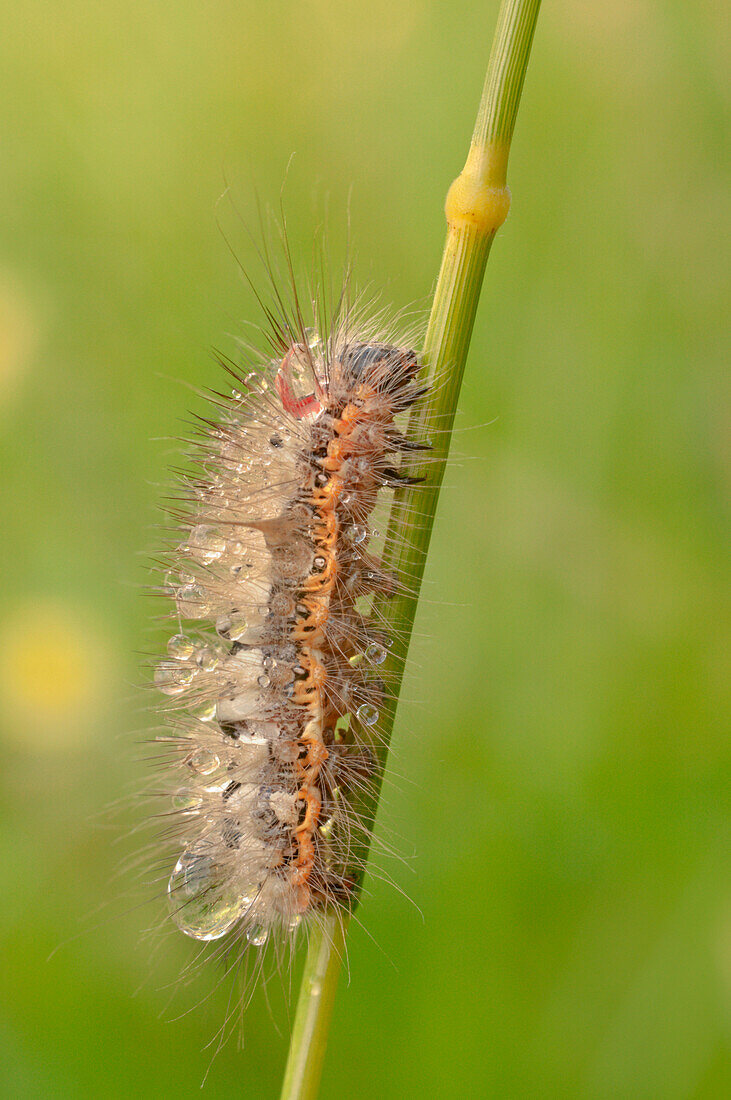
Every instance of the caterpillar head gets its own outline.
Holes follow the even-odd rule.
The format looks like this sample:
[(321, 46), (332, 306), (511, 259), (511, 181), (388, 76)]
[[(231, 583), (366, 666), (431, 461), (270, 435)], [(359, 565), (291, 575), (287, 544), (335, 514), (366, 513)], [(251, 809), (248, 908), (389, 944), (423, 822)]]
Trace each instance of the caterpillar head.
[[(292, 344), (283, 358), (276, 376), (276, 388), (285, 410), (298, 420), (317, 417), (323, 408), (323, 403), (332, 388), (351, 391), (361, 386), (372, 392), (396, 395), (413, 381), (420, 368), (417, 355), (411, 350), (381, 342), (359, 342), (346, 345), (337, 363), (326, 365), (316, 360), (310, 348), (300, 343)], [(303, 392), (303, 379), (308, 378), (315, 381), (312, 392)]]

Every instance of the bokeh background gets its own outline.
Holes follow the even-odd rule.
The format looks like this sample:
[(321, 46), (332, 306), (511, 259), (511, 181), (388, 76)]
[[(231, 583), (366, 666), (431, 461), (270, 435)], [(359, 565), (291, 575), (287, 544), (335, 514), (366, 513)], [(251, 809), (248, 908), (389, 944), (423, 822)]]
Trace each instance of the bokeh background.
[[(512, 212), (492, 252), (435, 536), (379, 829), (407, 858), (386, 867), (413, 903), (375, 876), (349, 944), (350, 982), (340, 987), (322, 1098), (721, 1098), (731, 1095), (731, 893), (729, 889), (728, 744), (724, 731), (723, 493), (730, 466), (722, 387), (728, 63), (720, 2), (552, 0), (541, 14), (511, 161)], [(136, 843), (127, 833), (141, 811), (104, 812), (147, 774), (138, 744), (153, 721), (141, 710), (140, 655), (160, 649), (164, 634), (145, 595), (160, 500), (188, 410), (202, 408), (189, 387), (222, 384), (208, 351), (260, 315), (217, 226), (245, 265), (256, 267), (246, 225), (256, 225), (256, 201), (277, 206), (282, 185), (295, 254), (307, 257), (323, 219), (338, 253), (349, 213), (356, 274), (398, 305), (427, 306), (443, 243), (442, 198), (465, 155), (495, 20), (497, 0), (412, 0), (408, 2), (87, 0), (4, 2), (0, 40), (0, 439), (3, 598), (0, 613), (1, 776), (0, 1053), (6, 1097), (196, 1097), (211, 1055), (203, 1049), (226, 1012), (227, 992), (210, 971), (170, 994), (196, 946), (174, 934), (153, 945), (144, 934), (160, 912), (128, 906), (117, 869)], [(258, 994), (246, 1016), (244, 1051), (231, 1042), (212, 1064), (204, 1096), (275, 1097), (288, 1041), (285, 996), (272, 987), (272, 1011)], [(228, 185), (243, 216), (219, 199)]]

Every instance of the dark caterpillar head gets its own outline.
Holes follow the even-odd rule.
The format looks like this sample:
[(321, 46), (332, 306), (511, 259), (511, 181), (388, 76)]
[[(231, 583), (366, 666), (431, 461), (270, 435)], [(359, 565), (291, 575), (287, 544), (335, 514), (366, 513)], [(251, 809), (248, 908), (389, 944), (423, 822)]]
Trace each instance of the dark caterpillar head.
[(347, 386), (367, 381), (378, 390), (384, 392), (394, 392), (410, 382), (418, 372), (420, 367), (416, 354), (410, 350), (391, 345), (379, 343), (362, 343), (350, 345), (342, 355), (343, 381)]

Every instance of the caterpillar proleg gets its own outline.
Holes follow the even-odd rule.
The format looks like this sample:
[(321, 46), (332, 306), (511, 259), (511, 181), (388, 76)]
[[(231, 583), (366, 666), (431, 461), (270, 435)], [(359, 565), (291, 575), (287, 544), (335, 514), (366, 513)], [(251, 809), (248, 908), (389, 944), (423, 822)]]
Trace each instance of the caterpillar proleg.
[(373, 595), (395, 592), (401, 582), (382, 567), (373, 543), (372, 514), (383, 491), (411, 481), (400, 473), (400, 453), (428, 446), (405, 435), (399, 417), (424, 395), (417, 353), (343, 301), (329, 324), (323, 322), (316, 293), (312, 298), (314, 323), (306, 326), (296, 291), (293, 308), (269, 310), (269, 353), (241, 368), (220, 357), (233, 388), (214, 396), (214, 415), (201, 419), (201, 436), (195, 443), (196, 472), (185, 478), (182, 508), (175, 513), (178, 543), (169, 556), (163, 589), (173, 601), (177, 625), (153, 679), (164, 696), (176, 851), (167, 889), (172, 918), (182, 931), (200, 942), (223, 939), (257, 952), (269, 941), (291, 943), (298, 927), (314, 921), (329, 907), (349, 913), (363, 868), (356, 855), (364, 824), (354, 808), (354, 795), (375, 778), (376, 758), (369, 747), (386, 687), (378, 673), (391, 645), (370, 608)]

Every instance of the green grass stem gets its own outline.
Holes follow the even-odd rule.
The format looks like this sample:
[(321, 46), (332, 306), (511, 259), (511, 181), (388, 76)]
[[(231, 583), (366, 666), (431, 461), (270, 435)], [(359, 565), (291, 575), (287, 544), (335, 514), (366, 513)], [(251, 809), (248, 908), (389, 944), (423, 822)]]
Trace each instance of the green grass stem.
[[(509, 209), (510, 195), (506, 183), (507, 160), (541, 0), (502, 0), (477, 119), (465, 167), (450, 188), (445, 205), (448, 233), (422, 352), (426, 382), (438, 381), (411, 415), (410, 437), (432, 442), (428, 458), (414, 458), (403, 472), (426, 480), (416, 489), (401, 489), (396, 492), (386, 539), (385, 566), (395, 571), (409, 590), (376, 601), (375, 612), (393, 643), (383, 670), (390, 692), (381, 709), (373, 745), (383, 773), (440, 490), (448, 457), (453, 423), (487, 260), (493, 240)], [(294, 1025), (281, 1100), (313, 1100), (317, 1095), (337, 983), (345, 945), (345, 926), (340, 915), (326, 913), (324, 927), (312, 930)], [(376, 789), (360, 810), (367, 822), (374, 822), (380, 790)], [(365, 866), (367, 850), (359, 853)]]

